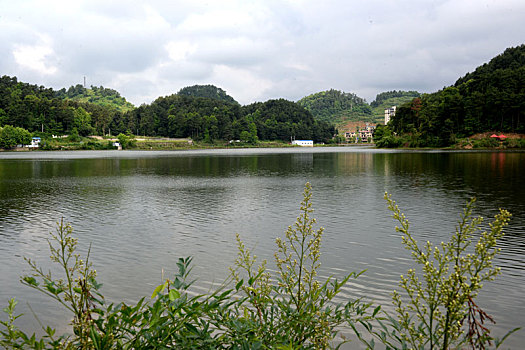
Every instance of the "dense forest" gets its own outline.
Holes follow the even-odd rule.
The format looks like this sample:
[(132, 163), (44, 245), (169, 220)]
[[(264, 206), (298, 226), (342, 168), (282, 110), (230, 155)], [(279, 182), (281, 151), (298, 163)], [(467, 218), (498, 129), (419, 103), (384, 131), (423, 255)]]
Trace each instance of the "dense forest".
[(219, 140), (244, 139), (248, 136), (250, 141), (261, 140), (290, 140), (291, 137), (299, 139), (312, 139), (316, 142), (326, 142), (331, 139), (336, 131), (332, 125), (325, 122), (315, 121), (312, 115), (307, 111), (293, 102), (284, 100), (272, 100), (262, 103), (256, 103), (242, 107), (238, 104), (225, 102), (215, 99), (200, 97), (193, 97), (177, 94), (159, 98), (149, 105), (143, 105), (125, 114), (118, 129), (121, 130), (127, 127), (138, 134), (144, 135), (177, 137), (190, 137), (195, 140), (215, 141)]
[(94, 103), (74, 101), (70, 99), (58, 97), (56, 92), (52, 89), (40, 86), (19, 82), (16, 77), (2, 76), (0, 80), (0, 126), (10, 125), (23, 128), (31, 132), (39, 132), (47, 134), (59, 134), (70, 133), (75, 129), (80, 135), (99, 134), (106, 134), (116, 116), (122, 113), (110, 106), (98, 105)]
[(237, 103), (234, 98), (227, 94), (224, 90), (213, 85), (192, 85), (194, 86), (185, 87), (179, 90), (177, 94), (182, 96), (199, 97), (208, 98), (230, 103)]
[(240, 139), (253, 143), (258, 140), (269, 140), (312, 139), (316, 142), (328, 142), (336, 132), (335, 128), (329, 123), (314, 120), (312, 114), (294, 102), (283, 100), (272, 100), (262, 103), (256, 103), (242, 107), (222, 90), (211, 85), (190, 87), (183, 89), (177, 94), (158, 98), (150, 104), (131, 109), (124, 112), (114, 105), (105, 103), (110, 96), (114, 102), (122, 98), (115, 90), (93, 87), (87, 90), (80, 85), (57, 91), (41, 86), (18, 82), (16, 77), (2, 76), (0, 80), (0, 126), (11, 125), (44, 135), (77, 133), (82, 136), (94, 134), (100, 135), (125, 133), (149, 136), (180, 137), (189, 137), (198, 141), (212, 142), (216, 140)]
[(413, 146), (446, 146), (454, 143), (457, 139), (486, 131), (520, 133), (525, 133), (525, 44), (517, 47), (508, 49), (487, 63), (479, 67), (474, 71), (457, 80), (455, 84), (434, 93), (423, 95), (399, 107), (394, 118), (390, 122), (386, 134), (393, 133), (410, 136), (411, 141), (406, 145)]
[(305, 97), (296, 102), (311, 112), (314, 117), (318, 120), (329, 122), (337, 125), (341, 125), (349, 121), (361, 121), (372, 122), (372, 111), (366, 100), (352, 93), (346, 93), (338, 90), (330, 89), (330, 90), (319, 92)]

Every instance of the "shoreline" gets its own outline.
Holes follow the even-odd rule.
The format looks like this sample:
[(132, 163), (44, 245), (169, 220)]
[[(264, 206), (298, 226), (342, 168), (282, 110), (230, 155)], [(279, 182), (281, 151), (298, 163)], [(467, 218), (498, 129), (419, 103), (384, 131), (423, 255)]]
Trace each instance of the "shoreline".
[(248, 148), (207, 148), (195, 149), (161, 150), (141, 150), (137, 149), (129, 150), (75, 150), (53, 151), (13, 152), (0, 152), (0, 160), (42, 160), (65, 159), (96, 159), (105, 158), (122, 159), (164, 157), (208, 156), (241, 156), (260, 155), (283, 154), (300, 154), (309, 155), (327, 153), (376, 153), (380, 154), (421, 153), (503, 153), (523, 153), (525, 150), (521, 149), (494, 150), (486, 149), (467, 150), (455, 149), (383, 149), (371, 147), (366, 146), (340, 147), (335, 146), (327, 147), (288, 147), (258, 148), (254, 147)]

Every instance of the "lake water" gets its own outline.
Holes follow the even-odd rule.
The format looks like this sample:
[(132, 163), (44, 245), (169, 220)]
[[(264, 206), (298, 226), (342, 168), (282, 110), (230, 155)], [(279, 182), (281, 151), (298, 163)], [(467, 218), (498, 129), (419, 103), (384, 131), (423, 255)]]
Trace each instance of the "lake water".
[[(500, 336), (507, 330), (525, 325), (525, 185), (525, 153), (491, 152), (395, 151), (356, 147), (340, 148), (218, 150), (167, 152), (104, 151), (0, 153), (0, 303), (3, 308), (10, 297), (16, 296), (25, 315), (20, 323), (25, 329), (36, 330), (38, 326), (27, 304), (37, 313), (42, 322), (63, 329), (68, 321), (63, 310), (45, 297), (19, 283), (19, 275), (29, 272), (23, 256), (35, 259), (47, 268), (49, 254), (46, 239), (61, 216), (72, 223), (82, 253), (92, 243), (92, 259), (107, 299), (115, 301), (136, 301), (140, 296), (149, 295), (160, 282), (162, 271), (169, 276), (175, 271), (175, 263), (179, 257), (193, 256), (197, 292), (206, 291), (225, 280), (236, 255), (235, 234), (239, 233), (246, 244), (259, 257), (272, 261), (276, 237), (282, 237), (287, 227), (296, 220), (305, 182), (312, 183), (314, 212), (320, 226), (325, 227), (321, 276), (342, 277), (345, 273), (367, 269), (363, 276), (343, 290), (342, 298), (364, 297), (391, 310), (390, 293), (411, 264), (409, 252), (404, 249), (383, 197), (385, 191), (390, 192), (412, 223), (412, 231), (418, 240), (438, 243), (447, 240), (465, 203), (473, 196), (478, 197), (475, 214), (492, 218), (500, 207), (510, 210), (513, 217), (500, 244), (501, 253), (496, 262), (503, 270), (495, 282), (486, 285), (477, 303), (497, 320), (493, 333)], [(519, 348), (525, 341), (525, 329), (508, 339), (506, 347)]]

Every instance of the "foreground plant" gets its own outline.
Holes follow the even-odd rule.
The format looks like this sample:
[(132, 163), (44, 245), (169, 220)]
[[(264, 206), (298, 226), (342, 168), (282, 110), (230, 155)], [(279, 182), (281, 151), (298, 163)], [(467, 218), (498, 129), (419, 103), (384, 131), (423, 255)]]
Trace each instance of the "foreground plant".
[[(357, 278), (361, 273), (351, 272), (340, 281), (330, 278), (323, 281), (317, 277), (321, 255), (320, 249), (323, 229), (314, 230), (315, 219), (311, 217), (312, 209), (311, 196), (311, 186), (307, 182), (304, 192), (304, 196), (300, 209), (300, 215), (294, 225), (289, 227), (283, 239), (276, 239), (277, 249), (275, 260), (278, 271), (277, 277), (272, 278), (266, 267), (266, 260), (256, 267), (256, 259), (237, 236), (239, 254), (236, 263), (237, 269), (232, 269), (234, 279), (237, 283), (236, 288), (244, 291), (249, 305), (243, 305), (243, 315), (255, 328), (256, 336), (266, 348), (309, 348), (324, 349), (333, 346), (337, 348), (347, 341), (343, 337), (337, 338), (343, 325), (352, 327), (359, 323), (367, 323), (379, 310), (378, 306), (371, 315), (366, 313), (370, 306), (357, 299), (343, 303), (335, 303), (334, 299), (351, 278)], [(239, 272), (245, 272), (246, 283)]]
[[(266, 268), (266, 262), (255, 268), (256, 259), (238, 238), (239, 255), (236, 261), (237, 269), (233, 270), (234, 288), (228, 289), (224, 286), (207, 295), (195, 295), (189, 292), (190, 285), (189, 278), (191, 258), (181, 259), (177, 262), (178, 272), (173, 279), (167, 279), (155, 289), (149, 304), (144, 297), (136, 305), (106, 304), (95, 279), (96, 273), (89, 261), (89, 251), (85, 261), (76, 253), (77, 241), (72, 235), (72, 225), (60, 221), (49, 242), (51, 260), (59, 266), (62, 273), (58, 278), (50, 272), (45, 272), (33, 261), (26, 258), (34, 274), (21, 278), (23, 283), (53, 298), (72, 313), (73, 335), (54, 337), (54, 330), (45, 327), (46, 336), (41, 339), (27, 335), (14, 326), (16, 301), (12, 300), (7, 308), (8, 320), (2, 323), (5, 329), (1, 333), (0, 344), (6, 348), (59, 349), (73, 348), (80, 349), (205, 348), (215, 349), (294, 348), (323, 348), (337, 347), (346, 341), (341, 337), (334, 343), (341, 326), (366, 322), (373, 316), (365, 314), (369, 306), (357, 300), (339, 304), (332, 301), (350, 279), (360, 275), (352, 272), (340, 281), (329, 279), (322, 281), (317, 278), (317, 271), (320, 266), (320, 248), (323, 229), (314, 230), (315, 219), (311, 218), (311, 187), (307, 183), (301, 205), (301, 214), (294, 225), (289, 227), (284, 238), (277, 240), (276, 264), (280, 273), (273, 279)], [(241, 271), (247, 274), (246, 281), (240, 276)]]
[[(467, 203), (454, 233), (449, 241), (434, 247), (430, 242), (420, 246), (409, 230), (409, 222), (391, 197), (385, 193), (385, 199), (394, 217), (400, 224), (395, 231), (403, 233), (402, 240), (404, 247), (411, 252), (412, 259), (419, 269), (409, 269), (406, 276), (401, 276), (400, 285), (403, 291), (403, 296), (395, 290), (392, 295), (397, 318), (390, 318), (389, 325), (382, 324), (383, 331), (373, 331), (388, 347), (395, 348), (428, 349), (454, 349), (469, 346), (475, 349), (484, 349), (493, 345), (497, 348), (508, 335), (518, 329), (511, 330), (501, 341), (492, 337), (486, 323), (494, 320), (476, 304), (475, 300), (484, 282), (493, 280), (500, 272), (500, 268), (493, 266), (493, 259), (498, 253), (497, 243), (503, 236), (503, 228), (507, 225), (511, 215), (505, 210), (501, 210), (495, 217), (493, 222), (489, 224), (490, 230), (479, 233), (483, 219), (479, 217), (472, 218), (474, 199)], [(475, 236), (479, 236), (477, 242), (473, 242)]]

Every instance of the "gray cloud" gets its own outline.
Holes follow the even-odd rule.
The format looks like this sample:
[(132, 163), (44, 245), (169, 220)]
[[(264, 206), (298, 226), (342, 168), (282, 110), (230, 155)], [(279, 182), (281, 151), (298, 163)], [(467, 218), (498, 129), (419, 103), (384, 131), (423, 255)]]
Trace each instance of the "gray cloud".
[(319, 2), (307, 0), (271, 1), (251, 1), (234, 0), (221, 2), (197, 1), (90, 1), (70, 2), (52, 0), (48, 2), (30, 1), (4, 3), (0, 19), (0, 49), (4, 53), (0, 65), (1, 74), (16, 75), (22, 81), (60, 88), (80, 83), (85, 74), (89, 84), (115, 88), (135, 104), (148, 103), (157, 97), (174, 93), (186, 85), (211, 83), (221, 87), (243, 104), (279, 97), (296, 100), (306, 95), (331, 88), (356, 93), (371, 102), (379, 92), (395, 89), (406, 89), (430, 92), (451, 84), (458, 78), (509, 47), (522, 44), (523, 19), (525, 15), (525, 4), (522, 0), (400, 1), (375, 0), (367, 1), (330, 0)]

